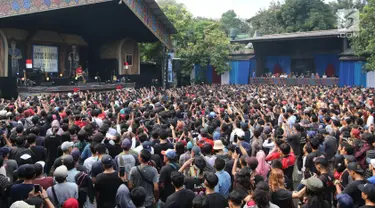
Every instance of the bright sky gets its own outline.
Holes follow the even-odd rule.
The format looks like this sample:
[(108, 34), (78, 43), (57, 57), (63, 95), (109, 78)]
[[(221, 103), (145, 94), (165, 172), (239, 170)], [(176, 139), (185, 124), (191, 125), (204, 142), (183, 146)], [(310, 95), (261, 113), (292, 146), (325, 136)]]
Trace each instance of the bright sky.
[[(273, 0), (176, 0), (181, 3), (184, 3), (189, 11), (193, 13), (194, 16), (206, 17), (209, 18), (220, 18), (223, 13), (231, 9), (235, 11), (240, 18), (245, 18), (245, 19), (249, 18), (253, 16), (262, 8), (267, 8), (268, 6)], [(324, 0), (327, 2), (332, 0)]]

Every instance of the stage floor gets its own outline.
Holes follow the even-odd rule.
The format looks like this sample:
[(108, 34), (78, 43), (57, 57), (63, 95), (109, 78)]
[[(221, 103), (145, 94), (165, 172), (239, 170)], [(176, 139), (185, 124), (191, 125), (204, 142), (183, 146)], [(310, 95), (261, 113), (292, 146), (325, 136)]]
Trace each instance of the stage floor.
[(45, 86), (23, 87), (18, 87), (18, 93), (21, 94), (39, 94), (52, 93), (69, 92), (73, 92), (74, 90), (85, 91), (89, 90), (90, 91), (102, 91), (119, 89), (128, 88), (133, 88), (135, 87), (135, 83), (119, 83), (109, 84), (103, 83), (99, 84), (95, 82), (96, 83), (89, 83), (76, 85), (60, 86)]

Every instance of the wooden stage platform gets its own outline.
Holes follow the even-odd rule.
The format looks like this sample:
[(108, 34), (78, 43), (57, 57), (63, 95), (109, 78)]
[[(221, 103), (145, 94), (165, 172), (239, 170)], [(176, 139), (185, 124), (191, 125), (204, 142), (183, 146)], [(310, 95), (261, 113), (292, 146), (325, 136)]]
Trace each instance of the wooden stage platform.
[(135, 83), (120, 83), (122, 82), (110, 84), (108, 83), (99, 83), (95, 82), (93, 83), (89, 83), (76, 85), (56, 86), (44, 86), (24, 87), (22, 86), (18, 87), (18, 93), (23, 94), (38, 94), (68, 92), (74, 92), (75, 90), (84, 91), (103, 91), (119, 89), (128, 88), (133, 88), (135, 87)]

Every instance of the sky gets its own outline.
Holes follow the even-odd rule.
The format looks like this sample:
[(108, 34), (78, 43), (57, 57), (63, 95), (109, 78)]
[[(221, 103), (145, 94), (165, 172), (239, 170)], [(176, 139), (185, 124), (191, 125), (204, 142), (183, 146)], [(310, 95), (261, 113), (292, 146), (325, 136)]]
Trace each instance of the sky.
[[(194, 16), (197, 16), (217, 19), (221, 17), (222, 13), (223, 13), (231, 9), (233, 9), (240, 18), (248, 19), (256, 14), (260, 9), (264, 9), (268, 7), (268, 5), (274, 0), (176, 0), (181, 3), (184, 3), (189, 11), (192, 12)], [(327, 2), (333, 0), (324, 0)]]

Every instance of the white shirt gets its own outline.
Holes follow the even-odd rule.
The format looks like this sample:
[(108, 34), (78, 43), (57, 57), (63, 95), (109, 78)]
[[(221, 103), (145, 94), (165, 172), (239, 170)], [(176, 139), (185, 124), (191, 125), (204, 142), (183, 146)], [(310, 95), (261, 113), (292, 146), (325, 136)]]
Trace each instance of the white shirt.
[(373, 125), (374, 123), (374, 118), (371, 114), (367, 119), (367, 127), (370, 127), (372, 123)]

